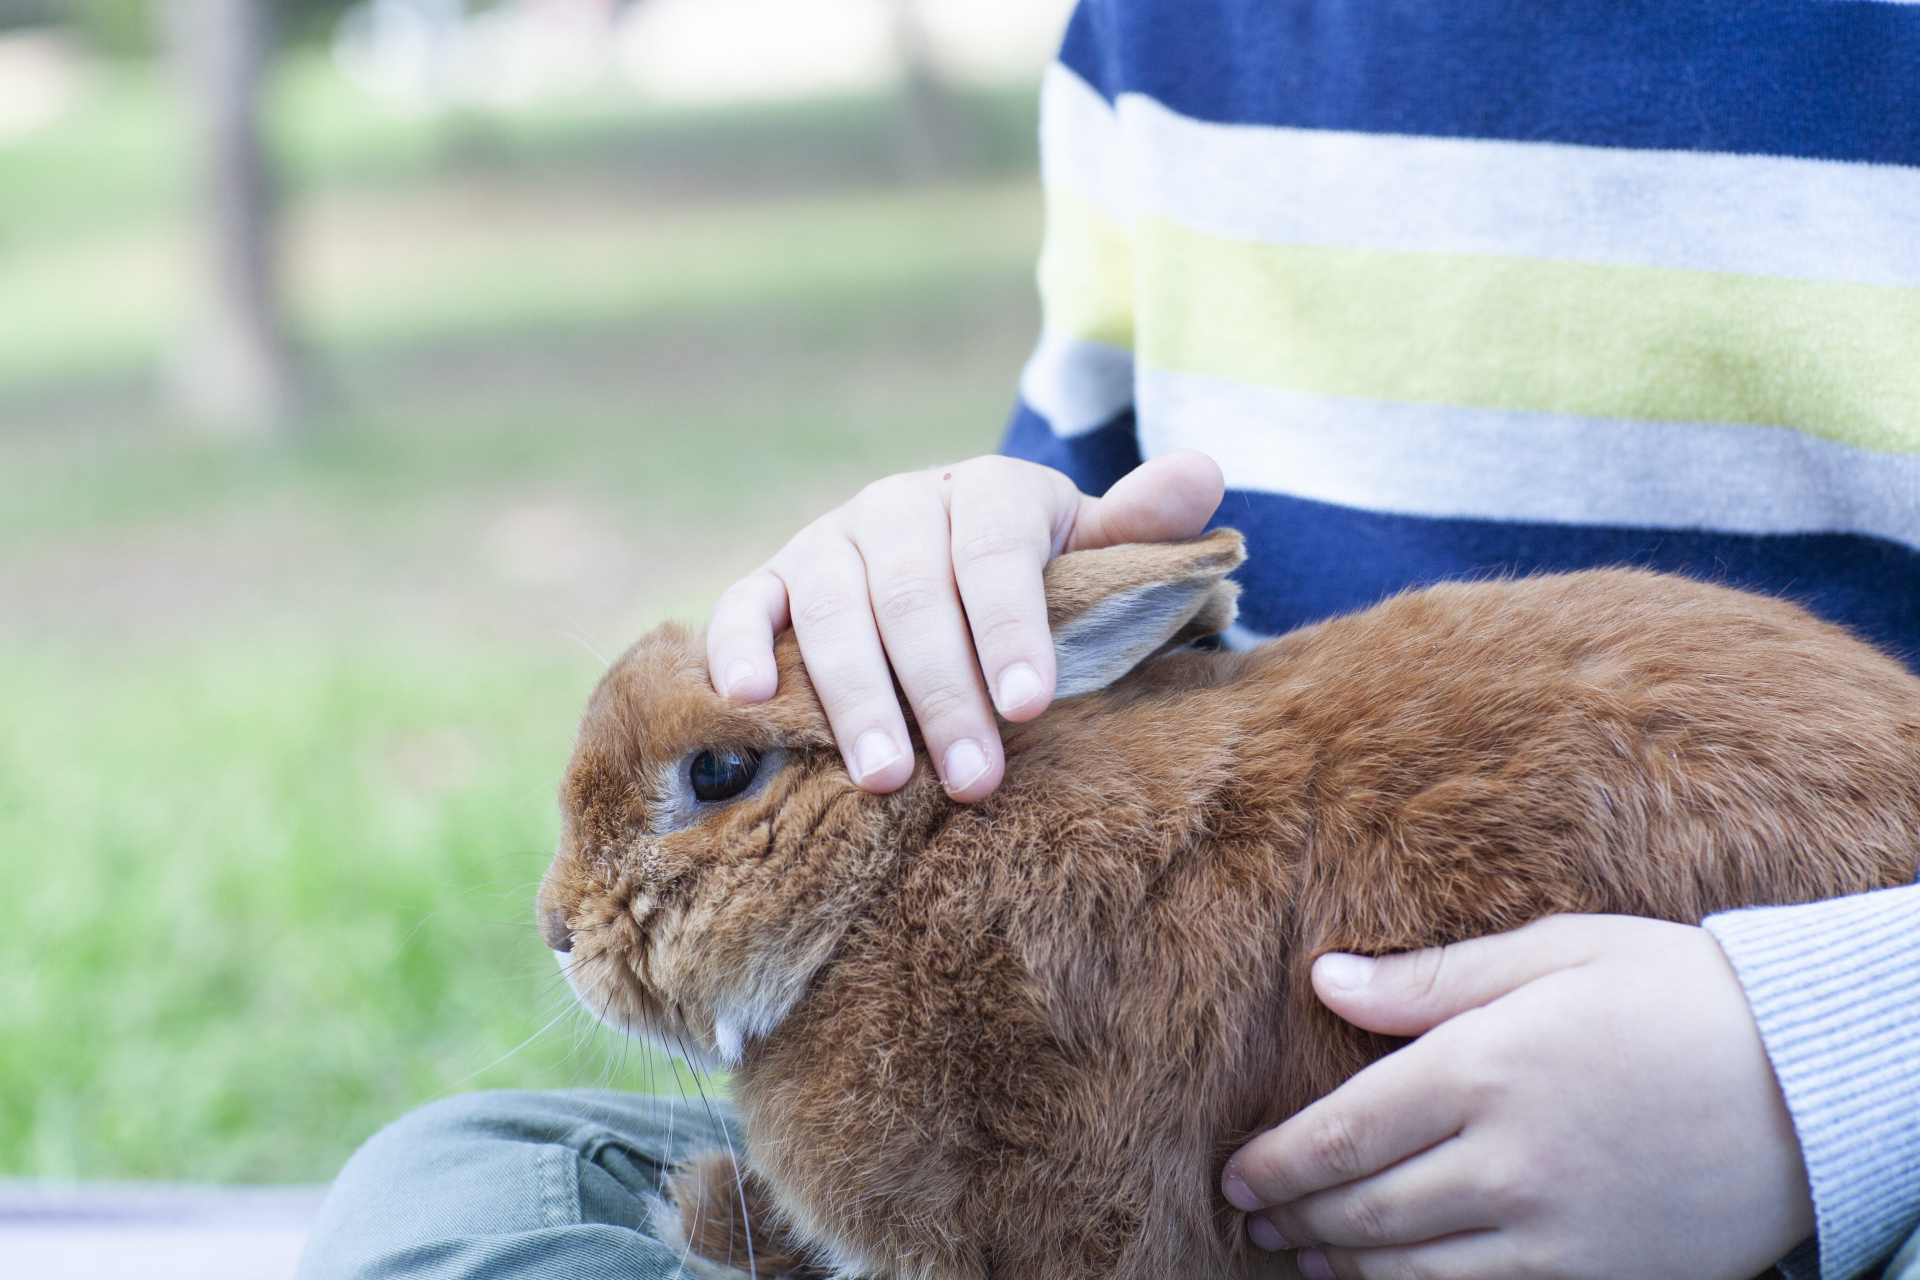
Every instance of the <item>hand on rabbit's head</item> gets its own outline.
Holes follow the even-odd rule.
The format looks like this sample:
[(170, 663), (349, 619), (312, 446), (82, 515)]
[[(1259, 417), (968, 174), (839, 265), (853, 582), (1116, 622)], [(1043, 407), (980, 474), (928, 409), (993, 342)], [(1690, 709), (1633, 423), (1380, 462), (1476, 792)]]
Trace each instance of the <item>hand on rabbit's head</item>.
[[(670, 623), (644, 637), (609, 669), (589, 703), (561, 789), (562, 837), (537, 899), (540, 927), (576, 992), (597, 1018), (700, 1065), (734, 1064), (790, 1012), (891, 866), (952, 801), (922, 756), (907, 786), (882, 797), (858, 789), (849, 775), (789, 633), (776, 645), (780, 690), (763, 704), (737, 704), (715, 692), (708, 677), (703, 635)], [(1103, 688), (1154, 655), (1223, 629), (1232, 621), (1237, 588), (1223, 577), (1245, 558), (1239, 534), (1222, 530), (1192, 542), (1121, 547), (1059, 557), (1045, 578), (1062, 698)]]

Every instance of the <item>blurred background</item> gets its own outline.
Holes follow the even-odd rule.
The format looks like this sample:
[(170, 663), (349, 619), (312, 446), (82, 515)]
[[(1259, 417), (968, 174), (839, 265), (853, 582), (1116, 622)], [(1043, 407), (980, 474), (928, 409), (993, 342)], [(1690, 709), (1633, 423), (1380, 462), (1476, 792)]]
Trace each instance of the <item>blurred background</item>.
[(1035, 149), (1037, 81), (1066, 21), (1062, 0), (0, 0), (0, 1177), (274, 1183), (324, 1181), (370, 1132), (414, 1104), (470, 1087), (678, 1087), (667, 1066), (586, 1026), (531, 925), (530, 899), (557, 832), (553, 795), (577, 715), (605, 660), (661, 617), (700, 618), (720, 589), (871, 477), (992, 449), (1038, 321), (1030, 276), (1041, 224)]

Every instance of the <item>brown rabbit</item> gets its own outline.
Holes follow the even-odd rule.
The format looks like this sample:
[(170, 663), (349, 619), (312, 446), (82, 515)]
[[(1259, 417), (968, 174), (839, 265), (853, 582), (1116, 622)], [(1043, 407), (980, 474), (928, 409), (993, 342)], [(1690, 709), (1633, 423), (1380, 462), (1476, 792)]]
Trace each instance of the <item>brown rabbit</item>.
[(1046, 588), (1065, 698), (1032, 723), (1005, 726), (1006, 781), (981, 804), (950, 802), (924, 758), (904, 790), (873, 797), (852, 784), (789, 635), (779, 643), (780, 693), (762, 706), (731, 705), (710, 688), (700, 634), (669, 624), (632, 647), (594, 692), (561, 793), (564, 833), (538, 902), (544, 933), (594, 1014), (696, 1061), (727, 1064), (748, 1137), (748, 1172), (717, 1156), (694, 1163), (672, 1188), (681, 1226), (694, 1252), (766, 1275), (830, 1273), (907, 1280), (1292, 1276), (1291, 1258), (1255, 1251), (1216, 1186), (1226, 1155), (1395, 1046), (1333, 1018), (1311, 995), (1308, 967), (1325, 950), (1385, 953), (1509, 929), (1553, 912), (1618, 912), (1690, 922), (1730, 906), (1814, 900), (1912, 881), (1920, 855), (1920, 678), (1794, 605), (1678, 578), (1620, 570), (1435, 587), (1238, 652), (1173, 650), (1230, 622), (1242, 539), (1224, 530), (1188, 543), (1079, 553), (1052, 562)]

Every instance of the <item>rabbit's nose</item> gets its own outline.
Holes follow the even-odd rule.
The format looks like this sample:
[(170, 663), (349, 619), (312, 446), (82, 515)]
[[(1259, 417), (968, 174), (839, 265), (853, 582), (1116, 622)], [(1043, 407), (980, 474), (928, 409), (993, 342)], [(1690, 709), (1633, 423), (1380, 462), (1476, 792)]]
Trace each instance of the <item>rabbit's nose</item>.
[(573, 932), (568, 924), (564, 911), (558, 908), (553, 908), (548, 911), (541, 920), (541, 932), (544, 943), (555, 952), (566, 954), (571, 952), (573, 941)]

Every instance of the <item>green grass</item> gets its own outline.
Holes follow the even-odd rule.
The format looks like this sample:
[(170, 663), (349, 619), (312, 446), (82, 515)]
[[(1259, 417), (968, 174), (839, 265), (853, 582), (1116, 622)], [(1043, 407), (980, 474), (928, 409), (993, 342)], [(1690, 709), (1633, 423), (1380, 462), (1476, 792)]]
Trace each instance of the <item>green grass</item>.
[(497, 122), (410, 123), (356, 102), (312, 59), (279, 78), (274, 129), (290, 180), (294, 306), (320, 391), (320, 412), (299, 436), (266, 446), (219, 443), (178, 429), (161, 408), (152, 373), (182, 319), (180, 143), (152, 72), (123, 67), (73, 121), (0, 152), (0, 1176), (322, 1180), (375, 1128), (423, 1100), (478, 1086), (686, 1088), (690, 1079), (585, 1022), (531, 926), (530, 897), (555, 840), (554, 788), (598, 659), (662, 616), (699, 617), (724, 584), (869, 478), (991, 448), (1036, 319), (1028, 273), (1039, 230), (1029, 95), (979, 101), (987, 142), (978, 171), (932, 187), (893, 178), (884, 102), (666, 116), (606, 102)]
[(160, 68), (151, 65), (107, 63), (97, 68), (79, 108), (49, 130), (0, 143), (0, 253), (15, 254), (44, 242), (56, 241), (177, 213), (185, 197), (187, 149), (180, 113)]
[(252, 641), (117, 665), (12, 651), (0, 673), (0, 849), (0, 927), (7, 976), (0, 1020), (0, 1167), (22, 1175), (297, 1180), (326, 1178), (363, 1135), (412, 1103), (459, 1087), (575, 1081), (645, 1087), (673, 1078), (650, 1059), (585, 1030), (556, 985), (556, 969), (527, 925), (528, 901), (555, 834), (551, 789), (568, 747), (567, 720), (594, 676), (593, 664), (465, 652), (349, 652)]

